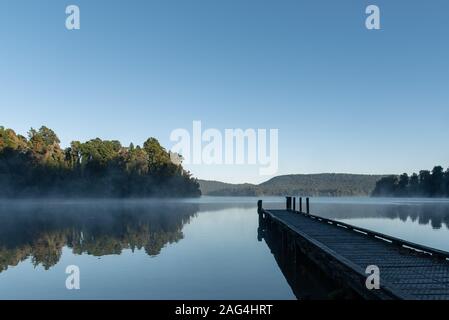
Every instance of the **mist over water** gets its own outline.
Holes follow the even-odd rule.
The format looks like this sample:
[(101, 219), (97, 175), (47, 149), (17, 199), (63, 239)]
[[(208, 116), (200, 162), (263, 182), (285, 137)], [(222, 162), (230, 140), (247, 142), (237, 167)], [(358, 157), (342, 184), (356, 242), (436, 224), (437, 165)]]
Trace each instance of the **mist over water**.
[(344, 222), (361, 227), (397, 237), (406, 240), (449, 252), (449, 199), (420, 199), (416, 198), (396, 199), (373, 199), (369, 198), (350, 201), (346, 203), (343, 199), (341, 203), (327, 203), (327, 201), (318, 201), (313, 208), (313, 212), (319, 215)]
[[(300, 288), (293, 288), (278, 264), (272, 251), (265, 241), (258, 241), (258, 220), (255, 197), (202, 197), (182, 200), (28, 200), (0, 201), (0, 298), (119, 299), (288, 299), (301, 298), (318, 293), (326, 297), (325, 290), (332, 290), (327, 283), (303, 281)], [(431, 199), (311, 198), (311, 212), (316, 214), (440, 249), (449, 251), (449, 200)], [(73, 264), (79, 266), (81, 274), (81, 290), (67, 290), (65, 268)], [(264, 197), (264, 208), (281, 208), (285, 206), (283, 197)], [(305, 264), (306, 279), (321, 279), (312, 275), (310, 269)]]

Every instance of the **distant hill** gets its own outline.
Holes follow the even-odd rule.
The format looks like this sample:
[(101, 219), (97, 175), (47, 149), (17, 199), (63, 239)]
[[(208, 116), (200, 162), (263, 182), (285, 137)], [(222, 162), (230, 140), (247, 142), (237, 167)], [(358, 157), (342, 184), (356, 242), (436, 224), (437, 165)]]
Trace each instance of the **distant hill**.
[(297, 174), (278, 176), (258, 185), (252, 184), (231, 184), (215, 181), (199, 180), (201, 190), (203, 195), (226, 196), (252, 196), (267, 195), (280, 196), (290, 194), (296, 194), (306, 196), (367, 196), (371, 194), (375, 187), (377, 181), (385, 176), (382, 175), (345, 174), (333, 173), (323, 173), (321, 174)]
[(257, 185), (245, 183), (243, 184), (231, 184), (218, 181), (198, 180), (200, 185), (200, 189), (203, 195), (246, 195), (244, 196), (251, 195), (256, 195), (252, 194), (257, 187)]

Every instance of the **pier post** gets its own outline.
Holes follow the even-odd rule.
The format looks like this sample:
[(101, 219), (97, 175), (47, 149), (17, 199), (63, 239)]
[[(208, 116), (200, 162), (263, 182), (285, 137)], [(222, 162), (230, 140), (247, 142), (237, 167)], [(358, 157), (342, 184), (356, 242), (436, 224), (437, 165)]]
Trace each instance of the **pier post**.
[(302, 197), (299, 197), (299, 212), (302, 213)]
[(291, 196), (287, 196), (286, 199), (286, 210), (290, 211), (292, 206), (292, 198)]
[(309, 198), (308, 196), (306, 199), (306, 213), (309, 214), (310, 213)]
[(258, 214), (261, 214), (262, 212), (262, 200), (258, 200), (257, 205), (257, 210)]

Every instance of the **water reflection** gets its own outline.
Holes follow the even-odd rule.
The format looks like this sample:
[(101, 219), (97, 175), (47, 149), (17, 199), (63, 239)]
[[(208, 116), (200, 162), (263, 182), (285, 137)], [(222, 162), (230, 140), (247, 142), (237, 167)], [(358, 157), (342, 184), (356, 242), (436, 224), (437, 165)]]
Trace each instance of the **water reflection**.
[(138, 250), (142, 249), (150, 256), (157, 256), (166, 244), (177, 242), (183, 238), (182, 228), (198, 211), (198, 204), (192, 203), (174, 204), (146, 202), (135, 202), (131, 203), (110, 201), (102, 202), (83, 202), (25, 203), (9, 202), (0, 204), (0, 272), (17, 265), (30, 257), (34, 266), (41, 265), (47, 270), (59, 262), (64, 247), (70, 248), (74, 254), (86, 254), (96, 256), (119, 254), (125, 249)]
[[(115, 298), (126, 299), (246, 299), (321, 299), (345, 297), (340, 287), (328, 281), (298, 252), (285, 251), (277, 231), (268, 229), (259, 223), (256, 205), (258, 198), (229, 198), (203, 197), (198, 199), (163, 201), (102, 201), (0, 202), (0, 298), (91, 299)], [(311, 198), (311, 208), (313, 213), (340, 220), (440, 249), (449, 251), (449, 202), (440, 201), (363, 199), (337, 199)], [(65, 290), (65, 266), (76, 263), (82, 270), (82, 289), (76, 292)], [(284, 198), (264, 198), (264, 208), (284, 208)], [(256, 240), (258, 226), (260, 241)]]
[(409, 221), (423, 225), (430, 224), (433, 229), (441, 229), (444, 224), (445, 229), (449, 229), (449, 201), (423, 201), (413, 200), (395, 201), (391, 200), (387, 202), (369, 202), (355, 201), (351, 203), (340, 202), (330, 203), (318, 200), (313, 204), (312, 209), (313, 213), (329, 218), (342, 220), (359, 218), (364, 219), (372, 218), (381, 219), (398, 219), (404, 222)]

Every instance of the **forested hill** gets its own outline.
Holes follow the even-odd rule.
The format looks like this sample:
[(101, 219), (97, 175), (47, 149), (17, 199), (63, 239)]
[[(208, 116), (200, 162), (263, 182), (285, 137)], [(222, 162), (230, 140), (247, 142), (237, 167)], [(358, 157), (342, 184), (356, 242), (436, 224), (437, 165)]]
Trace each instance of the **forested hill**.
[(225, 193), (231, 193), (234, 189), (237, 194), (240, 193), (243, 195), (249, 195), (245, 193), (247, 193), (251, 190), (255, 190), (257, 186), (253, 184), (231, 184), (218, 181), (206, 180), (198, 180), (199, 182), (201, 191), (203, 195), (220, 195), (221, 191), (225, 191)]
[(102, 140), (98, 138), (85, 142), (73, 141), (67, 149), (60, 148), (60, 142), (55, 132), (44, 126), (37, 130), (31, 129), (26, 137), (17, 134), (12, 130), (0, 126), (0, 197), (6, 198), (15, 197), (59, 196), (64, 197), (132, 197), (165, 196), (175, 197), (200, 196), (199, 183), (178, 163), (172, 162), (170, 155), (159, 143), (155, 138), (148, 138), (142, 146), (135, 146), (131, 144), (127, 147), (122, 146), (120, 142), (115, 140)]
[(229, 196), (253, 196), (266, 195), (283, 196), (289, 194), (294, 195), (296, 194), (306, 196), (367, 196), (372, 193), (378, 180), (385, 176), (379, 175), (345, 174), (333, 173), (324, 173), (320, 174), (306, 174), (286, 175), (278, 176), (258, 185), (250, 184), (230, 184), (214, 181), (199, 180), (201, 190), (204, 195)]

